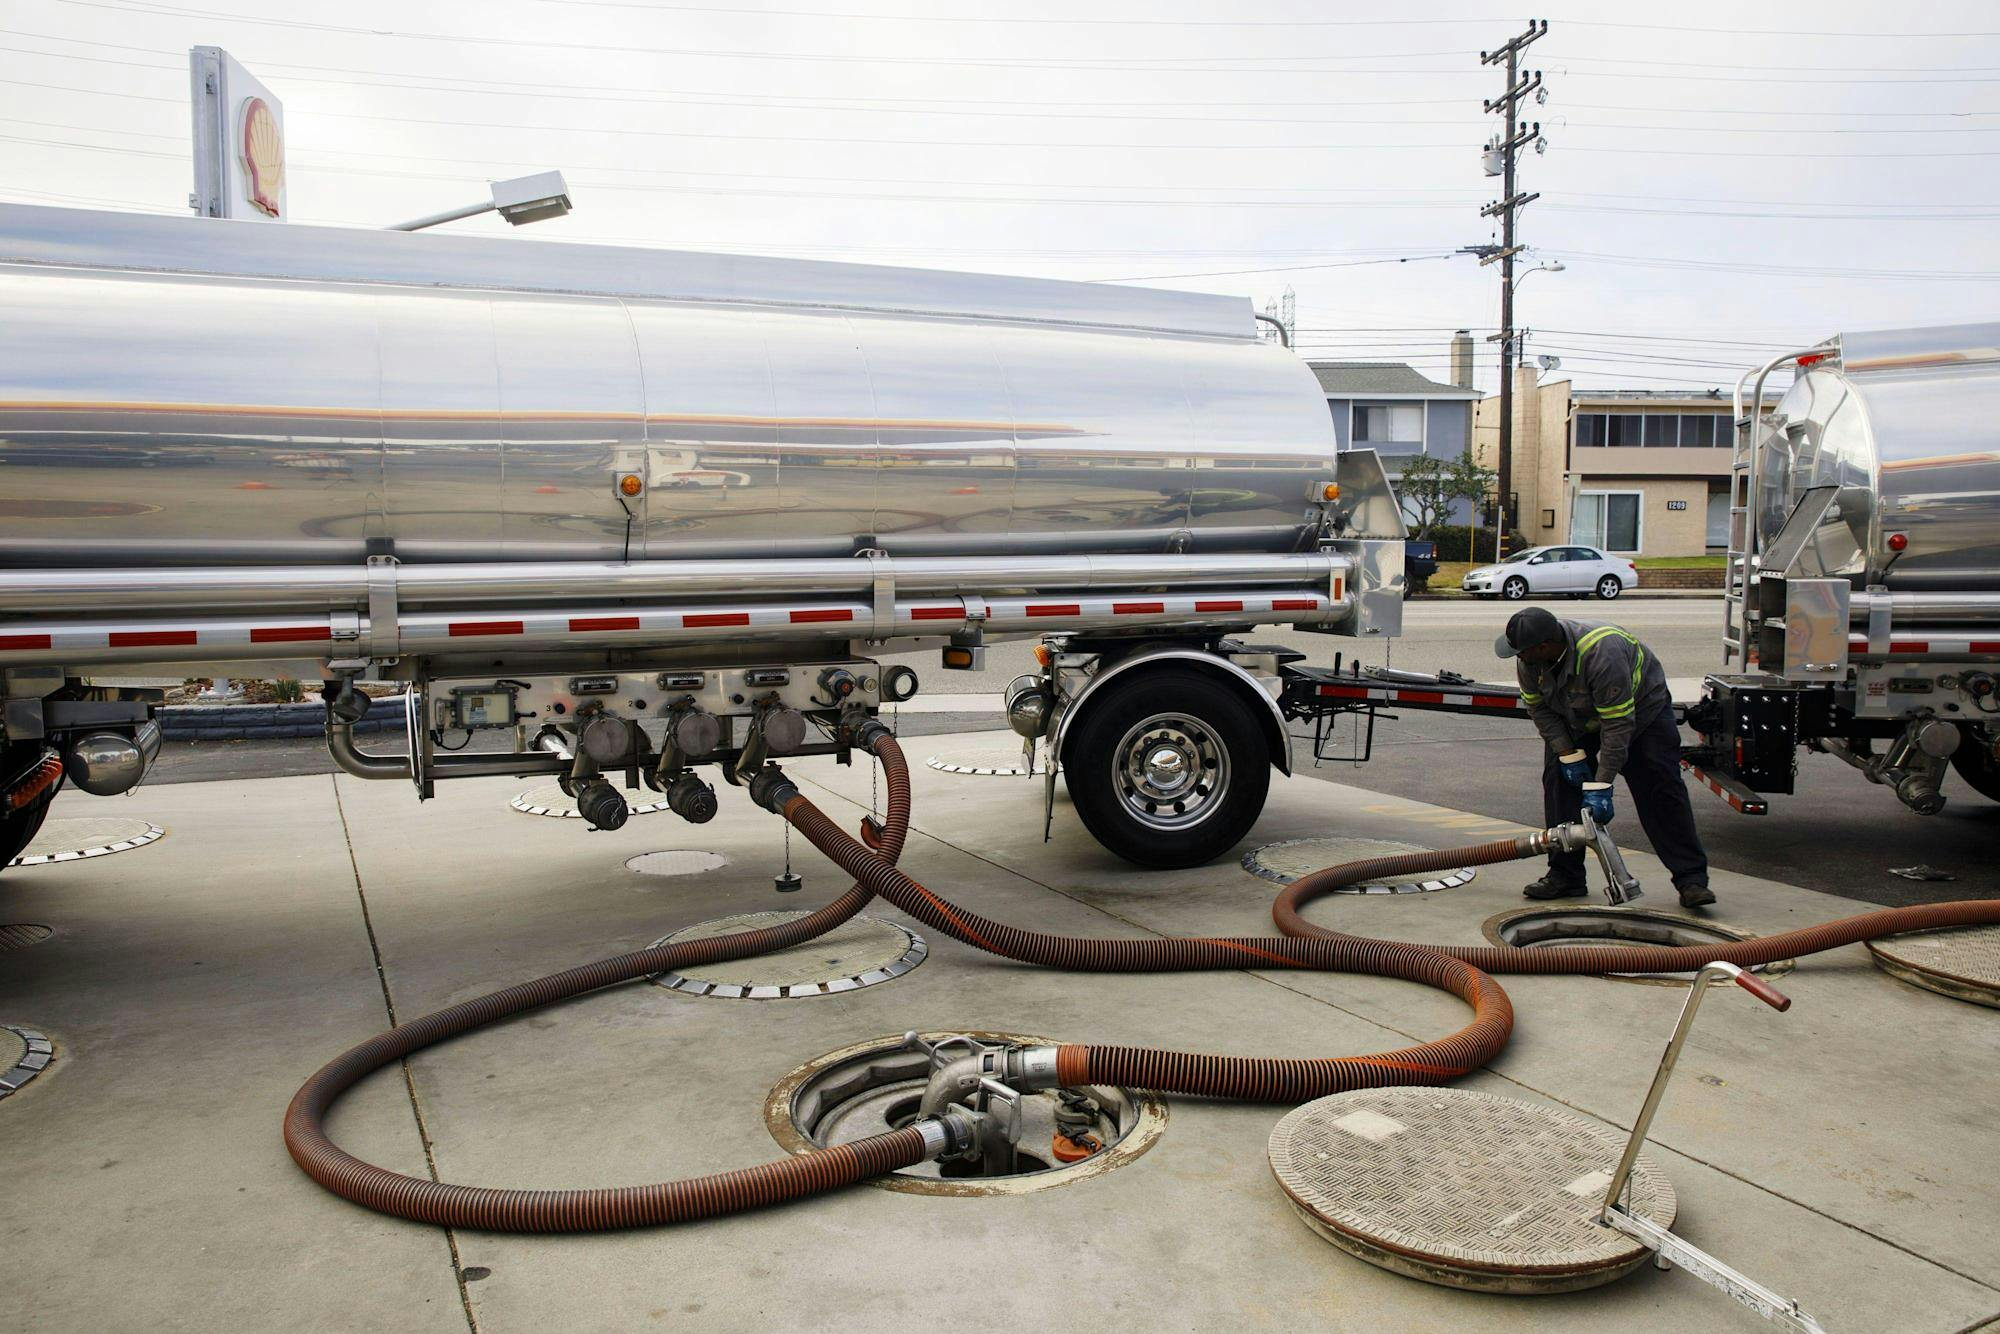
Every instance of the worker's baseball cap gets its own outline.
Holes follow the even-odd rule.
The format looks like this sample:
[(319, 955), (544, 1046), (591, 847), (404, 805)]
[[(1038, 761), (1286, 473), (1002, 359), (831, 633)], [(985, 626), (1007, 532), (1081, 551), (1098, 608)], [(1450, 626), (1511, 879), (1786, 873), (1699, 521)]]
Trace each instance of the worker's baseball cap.
[(1546, 608), (1530, 607), (1515, 613), (1508, 622), (1504, 634), (1496, 639), (1494, 649), (1497, 656), (1504, 659), (1517, 657), (1521, 652), (1539, 645), (1562, 640), (1565, 636), (1560, 623)]

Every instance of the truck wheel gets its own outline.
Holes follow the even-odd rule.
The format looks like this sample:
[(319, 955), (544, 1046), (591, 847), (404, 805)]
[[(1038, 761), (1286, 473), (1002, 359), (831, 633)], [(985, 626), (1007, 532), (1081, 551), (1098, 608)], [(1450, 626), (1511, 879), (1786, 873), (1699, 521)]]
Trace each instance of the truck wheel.
[[(21, 809), (0, 814), (0, 869), (4, 869), (25, 849), (39, 831), (55, 796), (63, 784), (59, 780), (50, 789)], [(9, 747), (0, 761), (0, 775), (10, 782), (39, 760), (45, 749), (37, 744)]]
[(1952, 766), (1965, 782), (1988, 799), (2000, 802), (2000, 760), (1996, 760), (1990, 744), (1983, 741), (1975, 731), (1967, 730), (1961, 744), (1951, 757)]
[(1106, 687), (1108, 697), (1091, 700), (1089, 710), (1064, 740), (1063, 767), (1072, 801), (1087, 830), (1107, 849), (1138, 866), (1160, 869), (1205, 865), (1237, 844), (1256, 821), (1267, 797), (1271, 757), (1260, 719), (1231, 687), (1198, 670), (1163, 669), (1136, 673)]
[(1507, 600), (1522, 600), (1527, 596), (1529, 589), (1528, 581), (1519, 575), (1509, 577), (1503, 584), (1501, 594)]

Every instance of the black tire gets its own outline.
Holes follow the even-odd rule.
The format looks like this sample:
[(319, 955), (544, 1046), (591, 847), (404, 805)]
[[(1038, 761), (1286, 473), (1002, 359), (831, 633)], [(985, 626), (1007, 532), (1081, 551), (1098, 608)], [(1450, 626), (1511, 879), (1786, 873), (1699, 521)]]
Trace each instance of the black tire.
[[(55, 796), (63, 784), (59, 779), (51, 788), (24, 808), (0, 814), (0, 869), (6, 868), (28, 845), (40, 830)], [(41, 745), (10, 746), (0, 761), (0, 777), (11, 783), (39, 760), (45, 749)]]
[(1529, 592), (1528, 582), (1523, 576), (1515, 575), (1507, 578), (1503, 583), (1501, 590), (1502, 599), (1513, 601), (1524, 600)]
[(1964, 735), (1961, 744), (1951, 757), (1952, 766), (1966, 783), (1989, 799), (2000, 803), (2000, 761), (1996, 761), (1990, 745), (1982, 741), (1977, 732), (1968, 730)]
[(1616, 575), (1608, 574), (1601, 577), (1596, 586), (1596, 597), (1602, 600), (1614, 600), (1620, 596), (1624, 590), (1622, 582)]
[[(1192, 668), (1139, 669), (1106, 685), (1065, 737), (1062, 760), (1066, 786), (1083, 825), (1107, 849), (1132, 864), (1153, 870), (1206, 865), (1241, 842), (1262, 812), (1270, 780), (1271, 753), (1262, 722), (1240, 693), (1214, 675)], [(1178, 802), (1165, 795), (1174, 790), (1188, 794)], [(1148, 749), (1159, 763), (1147, 765)]]

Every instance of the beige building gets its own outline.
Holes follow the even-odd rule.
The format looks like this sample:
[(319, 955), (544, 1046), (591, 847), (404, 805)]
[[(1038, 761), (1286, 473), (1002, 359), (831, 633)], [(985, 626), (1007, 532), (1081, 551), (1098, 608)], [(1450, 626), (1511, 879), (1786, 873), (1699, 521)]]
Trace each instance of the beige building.
[[(1730, 397), (1720, 391), (1586, 390), (1560, 379), (1537, 384), (1533, 368), (1522, 368), (1516, 378), (1512, 484), (1519, 530), (1532, 545), (1577, 541), (1626, 555), (1680, 556), (1722, 551), (1727, 545), (1732, 426)], [(1499, 398), (1485, 398), (1474, 407), (1473, 448), (1486, 467), (1497, 467)], [(1568, 496), (1572, 474), (1576, 482), (1575, 512), (1570, 512)]]

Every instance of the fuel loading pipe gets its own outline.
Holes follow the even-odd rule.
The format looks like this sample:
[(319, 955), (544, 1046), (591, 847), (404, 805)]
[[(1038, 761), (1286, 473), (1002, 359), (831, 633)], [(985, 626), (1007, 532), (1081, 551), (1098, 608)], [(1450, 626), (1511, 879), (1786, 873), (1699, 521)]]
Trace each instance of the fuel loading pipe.
[(1297, 910), (1314, 897), (1370, 879), (1527, 858), (1546, 853), (1553, 837), (1545, 831), (1467, 848), (1363, 859), (1312, 872), (1283, 890), (1273, 909), (1282, 937), (1101, 939), (1054, 936), (997, 923), (943, 899), (897, 868), (910, 817), (909, 774), (901, 752), (887, 729), (871, 723), (858, 738), (884, 765), (889, 796), (885, 823), (862, 828), (873, 849), (848, 835), (773, 767), (758, 776), (751, 792), (856, 880), (845, 896), (803, 919), (772, 928), (639, 951), (531, 981), (427, 1015), (355, 1046), (312, 1075), (285, 1114), (284, 1141), (299, 1167), (328, 1190), (371, 1209), (420, 1222), (497, 1231), (588, 1231), (692, 1220), (776, 1204), (916, 1164), (940, 1152), (936, 1130), (917, 1126), (760, 1166), (670, 1183), (594, 1190), (520, 1191), (455, 1185), (397, 1174), (356, 1159), (327, 1138), (323, 1117), (336, 1099), (367, 1074), (439, 1041), (548, 1003), (654, 973), (791, 947), (839, 926), (877, 895), (928, 926), (990, 953), (1034, 965), (1089, 972), (1167, 972), (1277, 968), (1360, 973), (1415, 981), (1450, 992), (1472, 1006), (1472, 1021), (1450, 1036), (1394, 1051), (1348, 1058), (1258, 1058), (1075, 1044), (1053, 1048), (1053, 1084), (1107, 1084), (1248, 1100), (1294, 1102), (1358, 1088), (1446, 1083), (1486, 1064), (1504, 1048), (1514, 1026), (1511, 1002), (1490, 973), (1589, 974), (1693, 969), (1713, 960), (1753, 966), (1904, 931), (2000, 922), (2000, 899), (1885, 910), (1747, 942), (1681, 947), (1599, 947), (1550, 950), (1446, 947), (1352, 937), (1305, 922)]

